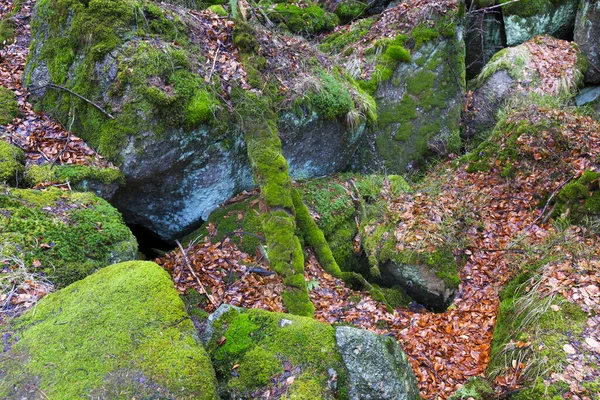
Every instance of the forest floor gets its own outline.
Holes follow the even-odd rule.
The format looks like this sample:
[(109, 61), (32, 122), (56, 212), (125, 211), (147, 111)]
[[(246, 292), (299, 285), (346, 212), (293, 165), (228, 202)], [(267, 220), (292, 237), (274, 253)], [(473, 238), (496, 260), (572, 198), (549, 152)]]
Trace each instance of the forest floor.
[[(452, 306), (442, 314), (410, 309), (398, 309), (389, 313), (385, 306), (374, 301), (368, 294), (350, 289), (344, 282), (325, 273), (311, 254), (307, 259), (305, 273), (318, 320), (330, 323), (347, 323), (379, 333), (394, 336), (408, 355), (417, 378), (422, 396), (429, 399), (446, 399), (471, 377), (485, 374), (490, 358), (491, 345), (499, 304), (499, 292), (505, 283), (518, 272), (522, 247), (540, 245), (555, 233), (556, 228), (546, 221), (546, 209), (537, 208), (538, 192), (554, 193), (568, 181), (590, 167), (585, 154), (574, 154), (563, 161), (569, 167), (559, 174), (541, 164), (517, 165), (523, 171), (508, 179), (501, 176), (500, 168), (474, 173), (467, 172), (468, 165), (451, 161), (437, 166), (426, 178), (437, 183), (437, 195), (425, 190), (415, 193), (409, 211), (400, 199), (391, 202), (388, 209), (405, 219), (424, 220), (455, 213), (460, 208), (467, 209), (479, 228), (469, 227), (464, 233), (467, 245), (463, 252), (467, 260), (460, 272), (461, 284)], [(211, 293), (203, 307), (209, 313), (222, 303), (284, 312), (282, 299), (283, 287), (282, 279), (275, 275), (264, 275), (251, 272), (254, 266), (268, 270), (268, 266), (255, 256), (242, 253), (229, 241), (212, 244), (208, 241), (190, 244), (183, 255), (177, 249), (157, 261), (171, 273), (178, 289), (182, 294), (193, 288), (203, 293), (205, 287)], [(24, 149), (29, 162), (55, 162), (107, 166), (107, 162), (92, 149), (66, 129), (68, 122), (56, 122), (45, 114), (35, 113), (27, 101), (28, 93), (21, 85), (30, 36), (29, 18), (35, 1), (26, 0), (15, 18), (17, 25), (16, 41), (0, 50), (0, 85), (13, 90), (18, 97), (21, 115), (10, 124), (0, 129), (0, 137)], [(587, 265), (571, 262), (551, 263), (544, 267), (541, 282), (531, 288), (543, 295), (560, 292), (568, 301), (579, 304), (592, 314), (600, 309), (600, 274), (595, 253)], [(591, 315), (585, 343), (565, 347), (569, 366), (564, 374), (552, 378), (567, 382), (571, 387), (570, 398), (592, 399), (578, 387), (577, 373), (585, 373), (586, 365), (580, 362), (583, 352), (600, 352), (600, 321)], [(497, 377), (495, 382), (497, 393), (518, 389), (522, 383), (518, 372), (524, 366), (510, 362), (504, 374)], [(590, 239), (583, 228), (571, 228), (570, 239), (594, 248), (600, 248), (594, 239)], [(569, 119), (570, 115), (537, 110), (542, 118)], [(574, 125), (588, 124), (586, 135), (600, 132), (591, 120), (577, 120)], [(12, 0), (0, 0), (0, 18), (12, 10)], [(190, 266), (194, 269), (197, 278), (190, 273)], [(590, 153), (599, 150), (591, 146)]]

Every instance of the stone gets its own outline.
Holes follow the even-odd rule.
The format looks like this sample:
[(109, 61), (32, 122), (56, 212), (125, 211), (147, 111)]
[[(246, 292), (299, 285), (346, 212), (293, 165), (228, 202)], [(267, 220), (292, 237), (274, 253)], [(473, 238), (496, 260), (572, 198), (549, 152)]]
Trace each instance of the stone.
[[(476, 135), (484, 139), (497, 123), (496, 114), (507, 102), (525, 98), (533, 93), (542, 94), (549, 94), (541, 91), (541, 80), (527, 43), (504, 49), (497, 53), (486, 65), (478, 76), (470, 82), (472, 91), (470, 96), (467, 100), (467, 109), (463, 116), (463, 124), (465, 128), (463, 135), (467, 138), (472, 138)], [(572, 78), (565, 81), (563, 76), (554, 76), (555, 80), (560, 82), (559, 89), (563, 91), (562, 95), (570, 95), (574, 97), (577, 89), (583, 80), (583, 65), (579, 51), (577, 59), (571, 67), (573, 71)], [(559, 40), (546, 36), (541, 36), (531, 40), (535, 44), (541, 46), (547, 46), (550, 50), (559, 46), (567, 50), (569, 46), (577, 46), (569, 42)], [(546, 81), (551, 81), (547, 76)]]
[(577, 13), (574, 35), (574, 40), (579, 46), (583, 54), (587, 57), (589, 65), (587, 72), (586, 70), (584, 81), (590, 84), (600, 84), (600, 1), (594, 0), (582, 0)]
[[(550, 35), (560, 39), (572, 39), (579, 2), (579, 0), (561, 0), (557, 1), (547, 0), (523, 0), (503, 7), (503, 14), (506, 36), (507, 46), (513, 46), (518, 45), (538, 35)], [(502, 4), (510, 0), (501, 0)]]
[(414, 374), (406, 356), (396, 341), (391, 337), (377, 335), (368, 331), (347, 326), (337, 326), (335, 332), (337, 345), (340, 353), (348, 370), (348, 391), (349, 399), (364, 400), (396, 399), (400, 400), (421, 399)]
[(42, 392), (47, 398), (83, 398), (90, 397), (102, 399), (158, 397), (168, 399), (194, 398), (199, 399), (216, 399), (216, 380), (214, 370), (167, 272), (153, 262), (134, 261), (109, 266), (88, 277), (42, 299), (36, 307), (10, 323), (5, 330), (8, 345), (0, 358), (0, 398), (30, 398)]

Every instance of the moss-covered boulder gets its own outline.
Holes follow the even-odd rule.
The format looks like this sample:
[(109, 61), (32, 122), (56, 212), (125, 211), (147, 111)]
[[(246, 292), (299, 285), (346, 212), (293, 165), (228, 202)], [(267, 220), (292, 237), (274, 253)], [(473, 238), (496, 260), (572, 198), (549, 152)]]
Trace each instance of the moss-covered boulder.
[[(551, 96), (555, 98), (557, 103), (565, 103), (571, 100), (583, 79), (583, 75), (587, 67), (585, 59), (575, 44), (545, 36), (539, 36), (519, 46), (504, 49), (494, 55), (478, 76), (470, 82), (472, 92), (466, 101), (467, 110), (463, 118), (465, 128), (464, 135), (469, 138), (477, 136), (483, 139), (496, 124), (497, 120), (496, 115), (509, 101), (521, 99), (531, 96)], [(555, 57), (553, 63), (557, 68), (550, 69), (541, 67), (543, 60), (554, 53)], [(527, 99), (525, 103), (532, 103)]]
[[(45, 0), (36, 3), (32, 24), (32, 46), (24, 77), (25, 85), (32, 89), (52, 83), (66, 87), (97, 103), (115, 119), (88, 103), (63, 90), (49, 88), (37, 91), (37, 106), (64, 120), (74, 108), (73, 131), (122, 169), (126, 182), (111, 200), (129, 222), (150, 229), (165, 239), (173, 239), (197, 226), (218, 204), (242, 190), (254, 186), (243, 135), (236, 119), (236, 103), (229, 96), (234, 86), (266, 97), (281, 110), (280, 127), (284, 155), (289, 158), (292, 176), (324, 175), (347, 167), (358, 144), (367, 119), (361, 105), (369, 102), (353, 81), (334, 68), (330, 61), (310, 47), (304, 39), (290, 36), (284, 45), (273, 40), (271, 33), (259, 23), (254, 26), (221, 17), (209, 10), (202, 11), (201, 17), (192, 16), (188, 9), (144, 0), (92, 0), (88, 2)], [(218, 33), (211, 33), (213, 26), (218, 28)]]
[(582, 52), (588, 59), (590, 66), (585, 75), (585, 79), (586, 83), (595, 84), (600, 84), (600, 2), (593, 0), (583, 0), (580, 4), (575, 25), (574, 40), (579, 46)]
[(17, 184), (23, 175), (24, 165), (24, 154), (22, 150), (1, 140), (0, 141), (0, 183), (7, 183), (13, 185)]
[(158, 397), (166, 399), (216, 399), (216, 382), (213, 368), (168, 274), (155, 263), (138, 261), (112, 265), (43, 299), (34, 309), (13, 321), (5, 329), (4, 337), (8, 342), (0, 359), (0, 398), (33, 398), (42, 393), (49, 398), (81, 398), (122, 399)]
[(516, 2), (508, 0), (500, 0), (499, 4), (510, 3), (502, 7), (507, 43), (508, 47), (520, 44), (528, 40), (537, 35), (546, 34), (562, 39), (568, 39), (573, 37), (573, 32), (578, 8), (579, 4), (579, 0), (521, 0)]
[(337, 398), (360, 399), (418, 399), (419, 395), (414, 375), (405, 355), (393, 338), (378, 336), (369, 332), (349, 327), (333, 327), (309, 318), (267, 312), (262, 310), (247, 310), (222, 305), (209, 319), (203, 337), (216, 370), (222, 395), (237, 398), (257, 398), (268, 393), (285, 393), (288, 399), (330, 399)]
[(0, 197), (0, 241), (2, 255), (20, 257), (27, 265), (44, 274), (59, 286), (64, 286), (83, 278), (106, 265), (135, 259), (137, 254), (137, 243), (129, 228), (125, 225), (119, 212), (105, 201), (90, 193), (65, 192), (52, 187), (44, 190), (17, 189), (1, 188)]
[(357, 21), (350, 26), (331, 35), (320, 45), (321, 49), (335, 54), (340, 64), (347, 66), (365, 91), (372, 93), (377, 105), (377, 121), (367, 133), (357, 155), (354, 166), (362, 171), (386, 171), (390, 173), (399, 173), (411, 170), (421, 165), (427, 156), (448, 154), (461, 149), (459, 126), (465, 83), (465, 50), (463, 34), (464, 11), (458, 2), (449, 2), (440, 8), (433, 2), (425, 2), (422, 7), (414, 7), (406, 12), (404, 3), (388, 9), (377, 19), (373, 18)]

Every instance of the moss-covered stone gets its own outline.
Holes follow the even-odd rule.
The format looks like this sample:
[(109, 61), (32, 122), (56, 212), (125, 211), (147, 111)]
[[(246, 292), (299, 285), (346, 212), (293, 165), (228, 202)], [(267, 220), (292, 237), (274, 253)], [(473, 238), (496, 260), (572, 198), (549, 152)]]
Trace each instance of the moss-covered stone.
[(0, 195), (0, 243), (3, 247), (2, 251), (5, 256), (18, 256), (29, 266), (34, 265), (37, 271), (45, 273), (47, 277), (61, 287), (81, 279), (108, 264), (135, 259), (137, 251), (137, 242), (117, 211), (105, 201), (90, 193), (64, 192), (51, 187), (42, 191), (21, 189), (4, 189)]
[(23, 175), (24, 154), (22, 150), (5, 142), (0, 139), (0, 183), (17, 184)]
[(317, 4), (310, 4), (305, 7), (299, 7), (299, 5), (276, 2), (273, 8), (267, 7), (267, 14), (272, 21), (280, 23), (286, 28), (295, 33), (307, 35), (313, 35), (325, 31), (331, 31), (339, 24), (340, 20), (337, 15), (326, 11)]
[(41, 183), (64, 183), (68, 182), (74, 188), (85, 190), (91, 184), (102, 184), (107, 185), (114, 184), (118, 185), (124, 183), (124, 175), (119, 169), (113, 168), (101, 168), (92, 166), (72, 165), (57, 165), (53, 166), (46, 164), (34, 165), (26, 167), (25, 176), (25, 180), (28, 185), (35, 186)]
[(194, 327), (189, 318), (168, 274), (157, 265), (150, 262), (129, 262), (110, 266), (43, 299), (34, 309), (12, 322), (5, 337), (11, 337), (11, 343), (0, 361), (0, 370), (3, 376), (0, 386), (0, 398), (19, 398), (32, 392), (42, 392), (50, 398), (142, 398), (159, 395), (165, 398), (216, 399), (216, 382), (214, 372), (206, 352), (198, 341)]
[[(252, 397), (274, 384), (285, 370), (290, 371), (296, 378), (289, 388), (291, 393), (303, 393), (306, 385), (317, 391), (310, 394), (316, 398), (333, 398), (336, 391), (342, 399), (347, 386), (346, 371), (342, 359), (337, 350), (334, 327), (310, 319), (286, 314), (270, 313), (259, 309), (241, 310), (231, 308), (210, 322), (212, 331), (207, 343), (207, 349), (212, 360), (220, 383), (235, 397)], [(238, 373), (232, 376), (231, 371), (236, 363)], [(332, 382), (333, 376), (337, 376), (337, 382)], [(225, 342), (220, 346), (221, 338), (225, 338)], [(331, 370), (336, 371), (332, 377)]]
[(10, 43), (14, 36), (15, 30), (15, 23), (13, 19), (21, 9), (23, 0), (16, 0), (12, 2), (13, 8), (11, 12), (5, 14), (0, 22), (0, 49), (2, 49), (6, 43)]
[(11, 90), (0, 86), (0, 125), (5, 125), (9, 123), (17, 116), (18, 112), (18, 104), (14, 94)]

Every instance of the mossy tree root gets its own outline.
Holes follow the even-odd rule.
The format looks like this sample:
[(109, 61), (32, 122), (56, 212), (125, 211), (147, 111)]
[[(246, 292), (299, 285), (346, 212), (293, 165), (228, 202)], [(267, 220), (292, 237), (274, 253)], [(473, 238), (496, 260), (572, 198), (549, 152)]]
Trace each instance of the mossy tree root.
[(284, 304), (290, 313), (305, 316), (314, 316), (314, 307), (310, 300), (304, 274), (304, 258), (300, 241), (296, 235), (296, 212), (292, 198), (292, 185), (287, 162), (281, 152), (281, 143), (276, 128), (276, 115), (271, 109), (268, 98), (239, 90), (233, 95), (238, 98), (236, 102), (237, 118), (244, 131), (248, 154), (255, 181), (261, 187), (261, 222), (266, 241), (269, 261), (273, 270), (284, 277), (285, 290), (283, 296)]

